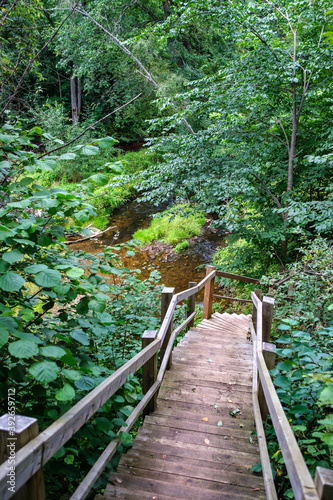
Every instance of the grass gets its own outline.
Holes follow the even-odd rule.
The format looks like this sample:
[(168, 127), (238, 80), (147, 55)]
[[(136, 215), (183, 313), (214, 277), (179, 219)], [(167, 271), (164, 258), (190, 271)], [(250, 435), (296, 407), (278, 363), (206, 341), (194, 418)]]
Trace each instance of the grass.
[(176, 245), (175, 249), (176, 253), (180, 253), (185, 250), (189, 247), (189, 243), (188, 240), (184, 240)]
[(180, 204), (164, 212), (159, 217), (155, 217), (148, 228), (139, 230), (134, 234), (133, 238), (140, 240), (143, 244), (150, 243), (153, 241), (159, 241), (170, 244), (175, 244), (179, 247), (177, 251), (181, 251), (188, 246), (188, 242), (183, 241), (201, 233), (201, 229), (205, 222), (205, 216), (203, 212), (188, 204)]

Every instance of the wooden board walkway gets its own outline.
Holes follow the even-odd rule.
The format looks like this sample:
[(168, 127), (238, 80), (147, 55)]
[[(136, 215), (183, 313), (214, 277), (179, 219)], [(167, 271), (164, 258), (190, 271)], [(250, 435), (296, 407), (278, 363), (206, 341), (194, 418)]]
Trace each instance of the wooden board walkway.
[(258, 446), (254, 434), (254, 419), (252, 407), (252, 347), (249, 335), (249, 321), (247, 316), (214, 313), (211, 319), (202, 321), (196, 328), (192, 328), (174, 350), (172, 368), (166, 374), (158, 396), (157, 410), (145, 418), (143, 426), (139, 430), (133, 446), (121, 459), (116, 473), (112, 473), (103, 496), (97, 496), (96, 500), (122, 499), (127, 500), (169, 500), (173, 499), (210, 500), (245, 500), (266, 498), (263, 480), (251, 472), (251, 467), (260, 461)]

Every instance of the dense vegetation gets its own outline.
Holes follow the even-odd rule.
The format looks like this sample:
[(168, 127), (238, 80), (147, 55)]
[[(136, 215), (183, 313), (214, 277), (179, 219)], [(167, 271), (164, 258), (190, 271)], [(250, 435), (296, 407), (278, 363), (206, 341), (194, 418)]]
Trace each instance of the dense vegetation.
[[(0, 370), (2, 411), (6, 411), (8, 386), (16, 387), (18, 412), (36, 416), (43, 429), (139, 349), (139, 338), (144, 329), (158, 326), (159, 275), (153, 270), (150, 279), (141, 281), (139, 272), (122, 267), (118, 245), (94, 255), (70, 251), (64, 242), (72, 233), (90, 234), (85, 224), (105, 228), (112, 210), (136, 195), (155, 204), (166, 202), (171, 205), (166, 215), (154, 219), (150, 228), (136, 235), (143, 243), (158, 238), (177, 244), (178, 252), (187, 247), (186, 239), (199, 232), (208, 212), (218, 226), (231, 233), (227, 247), (218, 251), (213, 262), (222, 269), (261, 278), (263, 287), (281, 282), (275, 289), (276, 307), (274, 334), (280, 359), (273, 373), (280, 397), (312, 473), (318, 464), (333, 468), (332, 290), (333, 152), (333, 59), (332, 12), (329, 0), (313, 2), (290, 0), (252, 2), (208, 0), (186, 1), (132, 0), (70, 2), (49, 0), (1, 1), (0, 39), (1, 59), (0, 114), (0, 354), (3, 362)], [(111, 440), (132, 405), (141, 398), (139, 380), (133, 377), (124, 387), (54, 460), (58, 460), (59, 480), (54, 481), (52, 463), (48, 470), (50, 498), (58, 498), (65, 465), (67, 482), (60, 494), (66, 499), (85, 470), (87, 448), (91, 464), (102, 445)], [(292, 499), (279, 449), (268, 422), (269, 443), (280, 495)], [(125, 246), (129, 256), (139, 249), (134, 242)], [(124, 446), (130, 444), (131, 436), (123, 433)], [(246, 285), (235, 292), (248, 297)]]

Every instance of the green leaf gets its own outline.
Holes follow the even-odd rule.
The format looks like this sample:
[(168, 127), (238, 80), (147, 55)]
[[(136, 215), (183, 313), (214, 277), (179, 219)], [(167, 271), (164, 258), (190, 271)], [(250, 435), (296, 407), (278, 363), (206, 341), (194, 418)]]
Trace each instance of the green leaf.
[(113, 429), (113, 424), (111, 421), (104, 417), (97, 417), (95, 421), (95, 425), (96, 425), (98, 429), (107, 434), (109, 431)]
[(66, 275), (71, 278), (77, 278), (81, 276), (85, 273), (84, 269), (76, 267), (74, 268), (72, 268), (67, 271), (66, 270)]
[(262, 467), (261, 463), (257, 463), (253, 465), (252, 468), (252, 472), (258, 473), (262, 472)]
[(73, 387), (70, 384), (66, 383), (65, 383), (63, 387), (55, 394), (55, 398), (59, 401), (67, 401), (72, 400), (75, 396), (75, 391)]
[(127, 424), (125, 420), (121, 418), (115, 418), (114, 417), (113, 422), (116, 426), (123, 426), (127, 427)]
[(319, 399), (322, 403), (327, 404), (333, 405), (333, 384), (331, 384), (327, 386), (320, 392)]
[(98, 154), (99, 150), (98, 147), (90, 145), (86, 145), (88, 146), (84, 146), (81, 151), (83, 153), (81, 154), (87, 155), (89, 156)]
[(90, 340), (89, 336), (82, 330), (80, 329), (76, 329), (71, 332), (70, 331), (70, 336), (79, 342), (83, 345), (88, 345), (90, 344)]
[(109, 180), (108, 176), (100, 173), (92, 175), (87, 179), (92, 182), (93, 182), (99, 186), (103, 186), (107, 184), (108, 184)]
[(321, 438), (322, 441), (326, 444), (331, 447), (333, 447), (333, 433), (325, 433)]
[(102, 313), (104, 310), (106, 306), (106, 302), (97, 300), (95, 299), (91, 299), (88, 304), (89, 308), (90, 309), (96, 312)]
[(19, 275), (13, 272), (9, 271), (0, 277), (0, 288), (5, 291), (10, 292), (18, 291), (22, 288), (25, 283), (25, 279)]
[(60, 284), (61, 282), (61, 275), (59, 271), (51, 269), (46, 269), (46, 270), (39, 272), (35, 277), (35, 283), (40, 286), (42, 287), (46, 287), (51, 288)]
[(9, 333), (7, 329), (3, 328), (1, 328), (0, 331), (0, 348), (2, 347), (8, 342), (9, 338)]
[(222, 421), (220, 420), (217, 424), (218, 427), (222, 427), (223, 425)]
[(70, 369), (63, 369), (62, 372), (62, 374), (64, 377), (74, 381), (76, 381), (83, 377), (82, 376), (82, 375), (79, 371)]
[(32, 365), (29, 369), (29, 371), (34, 378), (44, 384), (48, 384), (57, 378), (59, 370), (59, 368), (55, 362), (47, 361), (42, 361), (44, 362), (39, 362)]
[(121, 431), (119, 434), (119, 436), (121, 443), (127, 446), (133, 445), (132, 444), (132, 438), (131, 434)]
[(79, 379), (80, 380), (75, 381), (75, 385), (78, 389), (82, 390), (86, 390), (88, 391), (94, 388), (95, 386), (95, 380), (90, 377), (85, 376)]
[(4, 261), (9, 262), (7, 263), (12, 264), (19, 261), (23, 259), (23, 255), (19, 250), (15, 249), (5, 253), (2, 257)]
[(16, 341), (9, 344), (8, 349), (11, 355), (21, 359), (25, 359), (30, 358), (37, 355), (38, 353), (38, 346), (33, 342), (26, 340), (18, 340), (20, 341)]
[(103, 149), (107, 149), (112, 147), (115, 144), (119, 142), (119, 141), (116, 140), (109, 136), (108, 136), (104, 138), (103, 138), (98, 141), (96, 141), (99, 147)]
[(7, 161), (1, 161), (0, 164), (0, 168), (3, 169), (10, 169), (11, 167), (11, 163)]
[(42, 347), (40, 351), (43, 356), (59, 359), (66, 355), (66, 351), (62, 348), (57, 346), (44, 346), (46, 347)]
[(36, 274), (49, 268), (44, 264), (32, 264), (34, 265), (27, 266), (25, 269), (26, 272), (30, 274)]
[(81, 222), (85, 222), (89, 220), (90, 216), (90, 215), (86, 210), (82, 210), (75, 214), (75, 218)]
[(58, 157), (58, 160), (72, 160), (76, 158), (76, 154), (72, 153), (66, 153)]

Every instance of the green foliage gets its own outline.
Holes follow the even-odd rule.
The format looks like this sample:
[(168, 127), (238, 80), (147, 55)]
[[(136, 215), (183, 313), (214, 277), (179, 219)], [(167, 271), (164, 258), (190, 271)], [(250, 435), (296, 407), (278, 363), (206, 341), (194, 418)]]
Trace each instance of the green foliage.
[(192, 206), (187, 204), (177, 205), (154, 218), (150, 226), (146, 229), (138, 230), (133, 236), (135, 239), (140, 240), (142, 244), (149, 243), (155, 240), (159, 240), (171, 244), (176, 244), (187, 238), (201, 233), (201, 229), (205, 222), (205, 217), (203, 212)]
[(188, 240), (184, 240), (176, 245), (175, 250), (177, 253), (181, 253), (189, 247), (189, 243)]
[[(73, 222), (67, 230), (89, 234), (89, 230), (83, 229), (84, 222), (96, 213), (94, 207), (80, 195), (61, 188), (48, 189), (36, 183), (31, 174), (50, 168), (59, 158), (55, 156), (37, 157), (34, 139), (42, 134), (41, 130), (24, 131), (17, 125), (6, 124), (0, 131), (1, 177), (0, 197), (1, 203), (0, 250), (0, 356), (2, 360), (0, 372), (0, 388), (1, 410), (5, 414), (8, 388), (14, 388), (20, 395), (16, 403), (16, 413), (37, 417), (42, 430), (141, 349), (140, 337), (145, 329), (156, 329), (159, 322), (158, 298), (162, 287), (156, 285), (161, 276), (154, 270), (146, 281), (141, 281), (137, 270), (132, 271), (122, 266), (118, 253), (121, 246), (106, 249), (96, 255), (70, 251), (64, 243), (69, 219)], [(59, 484), (63, 484), (64, 492), (70, 492), (88, 468), (87, 456), (95, 456), (101, 446), (106, 446), (131, 410), (141, 397), (138, 379), (132, 377), (121, 392), (123, 404), (105, 406), (89, 424), (79, 432), (54, 460), (73, 466), (66, 473), (65, 484), (61, 467), (57, 468), (53, 462), (47, 467), (49, 490), (55, 499), (60, 497)], [(101, 418), (109, 419), (113, 423), (101, 436)], [(94, 141), (100, 148), (114, 143), (105, 137), (102, 141)], [(123, 446), (130, 445), (130, 436), (125, 432), (121, 437)], [(136, 243), (130, 243), (125, 247), (132, 252), (136, 250)], [(66, 152), (68, 159), (79, 151), (76, 146), (76, 153)], [(92, 453), (87, 451), (92, 446)]]

